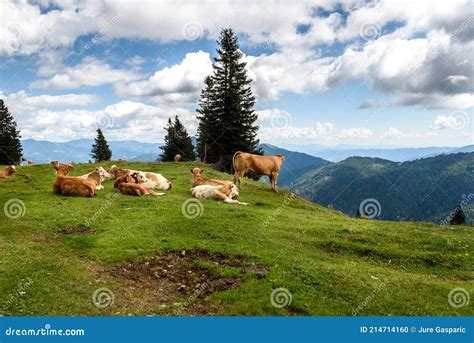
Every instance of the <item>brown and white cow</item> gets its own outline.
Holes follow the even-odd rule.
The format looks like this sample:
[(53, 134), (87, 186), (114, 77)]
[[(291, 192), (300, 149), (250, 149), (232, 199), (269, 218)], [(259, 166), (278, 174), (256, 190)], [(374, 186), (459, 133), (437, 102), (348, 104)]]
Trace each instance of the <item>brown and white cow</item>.
[(201, 185), (205, 185), (220, 186), (229, 184), (233, 184), (232, 183), (231, 181), (214, 179), (210, 179), (203, 176), (202, 175), (202, 174), (204, 170), (196, 167), (197, 168), (191, 168), (191, 172), (193, 175), (193, 182), (192, 187), (195, 187)]
[(250, 172), (256, 175), (265, 175), (269, 177), (273, 190), (278, 193), (277, 181), (282, 162), (286, 158), (282, 155), (268, 156), (263, 156), (237, 151), (233, 156), (234, 182), (240, 189), (240, 180), (246, 173)]
[(0, 169), (0, 178), (7, 178), (11, 177), (12, 174), (16, 172), (16, 167), (14, 165), (10, 165), (3, 169)]
[(145, 188), (164, 190), (168, 190), (172, 188), (172, 184), (171, 181), (167, 180), (163, 175), (157, 173), (147, 172), (138, 171), (137, 174), (138, 183), (142, 184)]
[[(111, 174), (110, 174), (101, 166), (97, 167), (96, 167), (94, 171), (90, 173), (80, 176), (78, 177), (82, 179), (87, 179), (92, 177), (95, 181), (97, 180), (96, 189), (96, 190), (100, 190), (105, 188), (104, 187), (101, 183), (102, 181), (111, 179)], [(97, 174), (99, 177), (97, 178)]]
[(127, 195), (136, 196), (149, 195), (156, 196), (163, 195), (166, 193), (157, 193), (145, 187), (141, 184), (136, 183), (137, 179), (136, 178), (136, 173), (132, 173), (134, 174), (129, 174), (122, 176), (115, 181), (114, 187), (118, 188), (122, 194)]
[(178, 162), (182, 161), (182, 156), (180, 154), (176, 154), (174, 158), (175, 163), (176, 162)]
[(61, 174), (61, 175), (65, 176), (72, 170), (74, 170), (74, 166), (70, 165), (72, 164), (67, 164), (61, 163), (56, 160), (52, 161), (50, 163), (53, 167), (54, 170), (57, 175)]
[(214, 199), (223, 201), (225, 203), (245, 205), (245, 207), (248, 203), (243, 202), (233, 199), (239, 195), (238, 190), (236, 185), (232, 183), (230, 183), (223, 185), (199, 185), (192, 188), (191, 192), (193, 196), (199, 199)]
[(107, 171), (110, 175), (112, 180), (113, 179), (117, 179), (121, 177), (139, 171), (129, 169), (125, 169), (117, 167), (116, 165), (112, 165)]
[(70, 196), (91, 197), (95, 196), (95, 192), (97, 183), (100, 179), (100, 176), (98, 172), (91, 173), (87, 179), (82, 179), (78, 177), (71, 177), (64, 175), (63, 170), (58, 170), (56, 180), (53, 186), (53, 193), (61, 195)]

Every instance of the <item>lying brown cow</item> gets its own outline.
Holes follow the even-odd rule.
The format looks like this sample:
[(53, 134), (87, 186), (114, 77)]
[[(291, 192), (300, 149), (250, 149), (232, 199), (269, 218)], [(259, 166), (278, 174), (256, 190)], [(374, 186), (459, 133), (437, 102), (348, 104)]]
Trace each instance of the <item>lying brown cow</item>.
[(113, 179), (117, 179), (121, 177), (138, 171), (135, 170), (123, 169), (120, 168), (115, 165), (112, 165), (110, 169), (107, 170)]
[(74, 168), (71, 164), (67, 164), (61, 163), (56, 160), (49, 163), (52, 164), (52, 165), (57, 175), (61, 174), (61, 175), (65, 176), (72, 170), (74, 170)]
[(71, 177), (64, 175), (62, 170), (58, 170), (56, 180), (53, 186), (53, 193), (61, 195), (70, 196), (91, 197), (95, 196), (96, 187), (100, 182), (100, 176), (98, 172), (91, 173), (87, 179), (82, 179), (78, 177)]
[(27, 163), (29, 166), (33, 165), (34, 163), (34, 161), (32, 160), (28, 160)]
[(174, 158), (175, 163), (176, 162), (178, 162), (182, 161), (182, 156), (180, 154), (176, 154)]
[(143, 185), (136, 183), (137, 181), (136, 177), (136, 173), (132, 173), (134, 174), (129, 174), (122, 176), (115, 181), (114, 187), (119, 189), (122, 194), (135, 196), (150, 195), (156, 196), (160, 195), (164, 195), (166, 193), (157, 193), (144, 187)]
[(246, 173), (250, 172), (256, 175), (265, 175), (269, 177), (273, 190), (278, 193), (277, 185), (277, 181), (282, 162), (285, 158), (281, 155), (269, 156), (262, 156), (238, 151), (233, 156), (234, 182), (240, 189), (240, 180)]
[(204, 177), (201, 175), (203, 171), (202, 169), (198, 168), (191, 168), (191, 172), (193, 175), (193, 182), (192, 187), (195, 187), (201, 185), (221, 186), (231, 184), (233, 183), (230, 181), (223, 180), (211, 179)]
[(5, 168), (0, 170), (0, 178), (7, 178), (11, 177), (12, 174), (16, 172), (16, 167), (13, 165), (9, 166), (8, 166)]

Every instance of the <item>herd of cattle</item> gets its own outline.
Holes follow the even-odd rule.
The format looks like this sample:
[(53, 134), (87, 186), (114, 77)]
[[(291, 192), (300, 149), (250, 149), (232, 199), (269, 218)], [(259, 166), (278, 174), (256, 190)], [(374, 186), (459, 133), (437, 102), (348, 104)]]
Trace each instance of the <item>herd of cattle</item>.
[[(140, 171), (120, 168), (113, 164), (108, 170), (100, 166), (90, 173), (80, 176), (68, 176), (69, 172), (75, 169), (73, 165), (54, 161), (50, 161), (56, 175), (56, 179), (53, 185), (53, 193), (68, 196), (91, 197), (95, 196), (97, 190), (104, 189), (102, 182), (106, 180), (115, 180), (114, 187), (125, 195), (139, 196), (148, 195), (157, 196), (166, 194), (155, 190), (167, 191), (172, 188), (172, 183), (162, 175), (158, 173)], [(265, 175), (269, 177), (273, 190), (278, 193), (277, 184), (278, 176), (284, 157), (280, 155), (270, 156), (262, 156), (238, 151), (233, 156), (232, 162), (234, 170), (234, 182), (207, 178), (202, 175), (203, 170), (199, 168), (191, 168), (193, 180), (191, 192), (194, 197), (201, 199), (214, 199), (229, 203), (244, 205), (249, 205), (235, 199), (239, 196), (240, 179), (248, 173), (256, 175)], [(0, 171), (0, 178), (7, 178), (17, 171), (15, 166), (8, 166)], [(175, 162), (181, 161), (181, 156), (176, 154)]]

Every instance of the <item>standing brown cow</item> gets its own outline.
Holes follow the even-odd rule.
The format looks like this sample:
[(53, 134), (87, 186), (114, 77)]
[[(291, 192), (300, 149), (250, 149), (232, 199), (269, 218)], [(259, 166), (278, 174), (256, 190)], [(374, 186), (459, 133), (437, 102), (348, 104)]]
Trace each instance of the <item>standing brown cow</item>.
[(277, 181), (282, 162), (286, 158), (282, 155), (268, 156), (263, 156), (237, 151), (233, 156), (234, 182), (240, 189), (240, 180), (246, 173), (251, 172), (257, 175), (265, 175), (269, 177), (273, 190), (278, 193), (277, 185)]
[(175, 163), (176, 162), (178, 162), (182, 161), (182, 156), (180, 154), (176, 154), (174, 158)]

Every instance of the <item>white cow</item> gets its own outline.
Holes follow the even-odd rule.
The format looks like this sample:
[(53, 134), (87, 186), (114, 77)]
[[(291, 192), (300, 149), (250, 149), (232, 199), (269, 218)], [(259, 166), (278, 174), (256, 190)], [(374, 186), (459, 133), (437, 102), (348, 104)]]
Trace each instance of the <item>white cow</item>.
[(160, 174), (156, 173), (146, 172), (139, 171), (138, 173), (137, 171), (137, 177), (138, 183), (143, 185), (145, 188), (154, 189), (164, 190), (168, 190), (172, 188), (172, 185), (170, 181)]
[(223, 201), (225, 203), (237, 204), (244, 205), (248, 205), (248, 203), (243, 202), (233, 199), (239, 195), (238, 190), (236, 185), (231, 183), (231, 184), (217, 186), (211, 185), (199, 185), (192, 188), (191, 191), (193, 196), (199, 199), (214, 199)]

